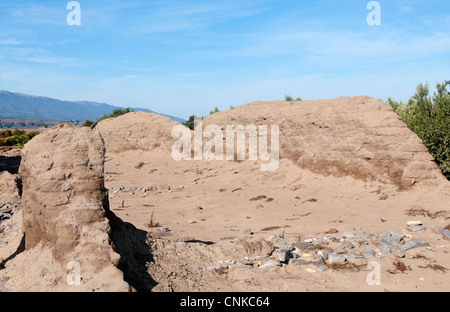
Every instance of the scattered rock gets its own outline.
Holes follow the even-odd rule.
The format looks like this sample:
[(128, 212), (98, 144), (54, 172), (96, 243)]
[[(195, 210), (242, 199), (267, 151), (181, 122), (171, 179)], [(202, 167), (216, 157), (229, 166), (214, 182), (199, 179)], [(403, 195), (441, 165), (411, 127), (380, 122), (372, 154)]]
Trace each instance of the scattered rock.
[(404, 252), (405, 252), (412, 249), (422, 247), (426, 247), (430, 245), (426, 242), (421, 240), (416, 239), (418, 240), (413, 240), (405, 242), (406, 243), (399, 248)]
[(353, 239), (358, 237), (353, 233), (351, 232), (345, 232), (342, 234), (342, 238)]
[(440, 235), (443, 234), (444, 230), (442, 227), (438, 226), (434, 226), (432, 227), (428, 227), (427, 230), (430, 230), (432, 233)]
[(426, 227), (419, 225), (411, 225), (407, 227), (407, 230), (411, 232), (417, 232), (422, 231), (426, 229)]
[(338, 254), (336, 253), (329, 253), (328, 256), (327, 263), (330, 264), (334, 264), (334, 263), (338, 264), (342, 264), (346, 262), (346, 257)]
[(319, 267), (319, 271), (322, 272), (326, 271), (327, 269), (328, 271), (328, 267), (325, 265), (323, 265)]
[(298, 243), (294, 243), (291, 245), (301, 251), (308, 250), (315, 250), (317, 246), (311, 243), (299, 242)]
[(275, 259), (283, 263), (285, 263), (289, 261), (290, 257), (290, 251), (288, 250), (282, 250), (274, 252)]
[(376, 255), (375, 251), (369, 248), (364, 249), (367, 251), (362, 252), (361, 255), (367, 259), (373, 259), (377, 256)]
[(365, 258), (362, 256), (348, 255), (345, 257), (347, 262), (351, 264), (358, 265), (363, 265), (367, 264), (367, 262)]
[(380, 253), (380, 254), (384, 256), (385, 255), (389, 253), (391, 249), (391, 246), (388, 245), (382, 242), (377, 246), (376, 250)]
[(405, 254), (403, 250), (401, 249), (403, 248), (397, 247), (392, 247), (391, 249), (391, 253), (395, 255), (396, 257), (400, 258), (404, 258), (405, 256)]
[(291, 245), (283, 238), (274, 237), (276, 238), (272, 239), (273, 246), (276, 248), (283, 248), (287, 249), (291, 247)]
[(450, 231), (443, 231), (443, 232), (442, 234), (444, 239), (449, 240), (450, 240)]
[(407, 224), (409, 226), (421, 226), (423, 225), (422, 221), (408, 221)]
[(274, 260), (270, 260), (268, 261), (259, 267), (259, 269), (267, 269), (276, 268), (281, 266), (281, 262)]
[(389, 245), (394, 244), (400, 244), (403, 240), (403, 236), (398, 234), (387, 231), (379, 235), (379, 238), (383, 241)]

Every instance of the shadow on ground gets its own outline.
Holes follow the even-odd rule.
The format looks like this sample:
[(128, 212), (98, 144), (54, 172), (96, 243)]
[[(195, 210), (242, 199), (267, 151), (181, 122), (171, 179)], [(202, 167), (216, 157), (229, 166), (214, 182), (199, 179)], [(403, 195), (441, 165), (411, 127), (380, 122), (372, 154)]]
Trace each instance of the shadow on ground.
[(130, 223), (124, 222), (112, 212), (108, 211), (108, 218), (110, 222), (112, 233), (111, 237), (114, 245), (115, 251), (121, 256), (119, 267), (123, 272), (125, 281), (133, 287), (137, 292), (150, 292), (158, 283), (152, 279), (148, 272), (147, 263), (154, 262), (154, 260), (151, 254), (151, 249), (147, 242), (147, 232), (142, 230), (138, 229)]

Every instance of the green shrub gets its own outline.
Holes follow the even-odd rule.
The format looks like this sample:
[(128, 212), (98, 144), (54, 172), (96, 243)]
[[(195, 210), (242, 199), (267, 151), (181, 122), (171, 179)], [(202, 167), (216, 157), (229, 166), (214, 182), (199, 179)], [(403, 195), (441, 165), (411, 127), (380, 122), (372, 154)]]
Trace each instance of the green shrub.
[(210, 110), (210, 115), (212, 115), (221, 111), (219, 109), (218, 107), (215, 107), (215, 109), (211, 111)]
[(94, 122), (88, 119), (86, 119), (83, 124), (83, 127), (91, 127), (94, 123)]
[(431, 97), (429, 85), (420, 83), (417, 87), (415, 93), (406, 104), (388, 98), (387, 103), (391, 105), (402, 121), (414, 132), (419, 136), (434, 158), (445, 176), (450, 180), (450, 93), (446, 87), (450, 85), (450, 81), (446, 81), (442, 83), (437, 83), (435, 92)]
[(98, 119), (98, 121), (100, 121), (109, 118), (115, 118), (119, 116), (124, 115), (131, 112), (133, 112), (135, 111), (131, 108), (122, 109), (118, 108), (120, 109), (114, 109), (112, 113), (108, 115), (105, 114), (104, 116)]
[(289, 95), (286, 94), (284, 97), (284, 100), (289, 102), (302, 101), (302, 98), (300, 97), (296, 97), (295, 99)]
[(182, 123), (183, 125), (187, 127), (191, 130), (194, 130), (195, 124), (195, 120), (196, 116), (192, 115), (192, 117), (191, 115), (187, 121)]
[(34, 137), (40, 133), (36, 131), (34, 132), (28, 133), (27, 134), (25, 130), (21, 130), (15, 129), (14, 131), (8, 130), (0, 131), (0, 146), (23, 146)]

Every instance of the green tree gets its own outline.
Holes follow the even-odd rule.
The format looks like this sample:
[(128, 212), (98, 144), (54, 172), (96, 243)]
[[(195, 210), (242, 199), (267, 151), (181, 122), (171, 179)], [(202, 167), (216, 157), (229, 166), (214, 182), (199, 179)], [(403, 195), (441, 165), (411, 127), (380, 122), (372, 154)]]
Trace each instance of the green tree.
[(118, 117), (122, 115), (124, 115), (131, 112), (133, 112), (135, 111), (131, 108), (122, 109), (118, 108), (119, 109), (114, 109), (112, 113), (108, 115), (105, 114), (104, 116), (98, 119), (98, 121), (100, 121), (109, 118), (114, 118)]
[(219, 109), (218, 107), (215, 107), (215, 109), (211, 111), (210, 110), (210, 115), (212, 115), (221, 111)]
[(195, 120), (196, 116), (192, 115), (192, 117), (191, 115), (187, 121), (182, 123), (183, 125), (187, 127), (191, 130), (194, 130), (195, 124)]
[(421, 83), (417, 86), (415, 94), (411, 97), (406, 105), (388, 98), (387, 103), (391, 105), (402, 121), (414, 132), (419, 136), (432, 155), (446, 177), (450, 180), (450, 92), (446, 89), (450, 85), (450, 81), (446, 81), (442, 83), (437, 83), (435, 92), (431, 97), (429, 84), (423, 84)]
[(88, 119), (86, 119), (83, 124), (83, 127), (91, 127), (94, 123), (94, 122)]

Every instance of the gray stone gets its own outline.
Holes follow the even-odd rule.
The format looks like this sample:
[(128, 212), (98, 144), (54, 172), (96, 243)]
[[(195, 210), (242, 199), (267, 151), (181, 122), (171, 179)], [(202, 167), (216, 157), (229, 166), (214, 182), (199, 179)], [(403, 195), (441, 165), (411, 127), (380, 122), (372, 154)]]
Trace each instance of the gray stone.
[(286, 240), (282, 238), (276, 238), (272, 240), (272, 242), (275, 248), (286, 248), (290, 247), (290, 246)]
[(402, 246), (399, 248), (404, 252), (405, 252), (411, 249), (423, 247), (426, 247), (430, 245), (426, 242), (421, 240), (416, 239), (418, 240), (412, 240), (407, 242)]
[(270, 258), (266, 257), (258, 256), (260, 257), (256, 257), (255, 260), (255, 261), (260, 262), (265, 262), (269, 260), (269, 259)]
[(293, 243), (292, 245), (296, 248), (300, 250), (315, 250), (317, 246), (311, 243), (299, 242), (297, 243)]
[(351, 239), (357, 238), (357, 237), (354, 233), (350, 232), (345, 232), (342, 234), (342, 238), (346, 238)]
[(212, 265), (214, 266), (209, 266), (208, 265), (207, 270), (211, 271), (212, 270), (227, 269), (228, 269), (228, 265)]
[(319, 255), (325, 260), (329, 259), (328, 258), (328, 254), (326, 253), (321, 252), (323, 251), (319, 251), (318, 254)]
[(194, 205), (194, 209), (197, 210), (203, 210), (203, 208), (202, 207), (198, 205)]
[(1, 248), (7, 245), (7, 242), (0, 242), (0, 248)]
[(383, 241), (388, 245), (391, 244), (398, 244), (402, 242), (403, 240), (403, 236), (398, 234), (387, 231), (379, 235), (379, 238)]
[(262, 204), (258, 204), (256, 207), (256, 209), (264, 208), (264, 207)]
[(275, 259), (281, 262), (287, 262), (290, 258), (290, 251), (288, 250), (282, 250), (274, 252)]
[(328, 271), (328, 267), (324, 265), (323, 265), (319, 267), (319, 271), (322, 272), (326, 271), (327, 269)]
[(396, 257), (400, 258), (404, 258), (405, 256), (405, 254), (403, 250), (399, 247), (392, 247), (391, 249), (391, 253), (395, 255)]
[(381, 242), (379, 246), (377, 246), (376, 250), (378, 250), (383, 256), (389, 253), (391, 249), (391, 246), (388, 245), (382, 242)]
[(432, 227), (428, 227), (427, 230), (430, 230), (432, 233), (440, 235), (444, 232), (444, 229), (442, 227), (438, 226), (434, 226)]
[(346, 261), (346, 257), (338, 254), (336, 253), (329, 253), (327, 262), (330, 264), (337, 263), (337, 264), (341, 263), (345, 263)]
[(442, 234), (444, 239), (449, 240), (450, 240), (450, 231), (443, 231), (443, 232)]
[(321, 266), (326, 264), (326, 262), (323, 257), (319, 256), (316, 256), (315, 259), (316, 259), (313, 264), (317, 266)]
[(252, 268), (252, 266), (246, 265), (229, 265), (228, 268), (231, 269), (237, 269), (248, 268), (246, 269)]
[(279, 261), (274, 260), (270, 260), (268, 261), (259, 267), (261, 269), (267, 269), (276, 268), (282, 265), (281, 264)]
[(369, 248), (366, 248), (366, 251), (361, 253), (361, 255), (367, 259), (373, 259), (377, 256), (376, 255), (375, 251)]
[(361, 240), (362, 239), (367, 240), (367, 239), (371, 239), (372, 237), (371, 235), (367, 233), (364, 233), (359, 236)]
[(1, 207), (0, 212), (5, 213), (11, 213), (13, 209), (12, 208), (11, 206), (6, 206), (2, 208)]
[(407, 227), (407, 230), (411, 232), (417, 232), (422, 231), (426, 229), (426, 227), (417, 225), (412, 225)]
[(299, 259), (290, 259), (288, 263), (290, 264), (288, 265), (297, 266), (302, 265), (311, 264), (311, 261), (307, 261)]

